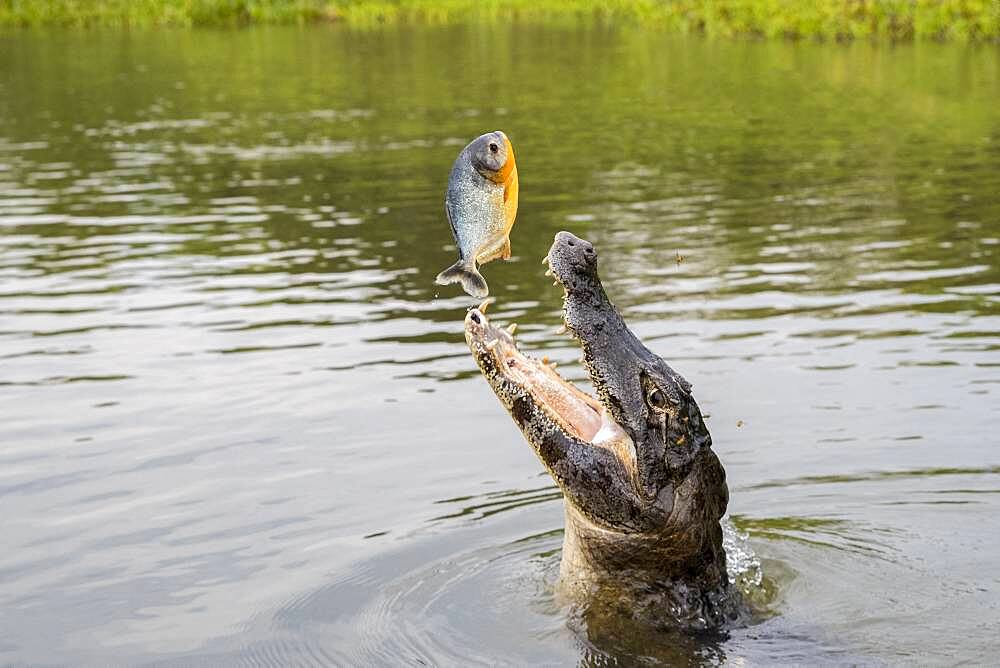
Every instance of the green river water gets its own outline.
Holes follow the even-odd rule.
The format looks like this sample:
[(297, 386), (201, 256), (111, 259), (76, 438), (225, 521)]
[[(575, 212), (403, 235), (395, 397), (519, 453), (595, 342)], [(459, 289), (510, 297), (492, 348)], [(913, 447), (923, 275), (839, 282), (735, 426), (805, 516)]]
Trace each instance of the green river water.
[[(243, 31), (0, 32), (0, 664), (135, 665), (629, 665), (642, 660), (686, 664), (993, 663), (1000, 645), (1000, 46), (830, 44), (704, 40), (631, 29), (511, 26), (397, 28), (364, 32), (321, 26)], [(506, 130), (517, 151), (521, 193), (511, 261), (485, 266), (499, 322), (517, 321), (523, 350), (555, 359), (566, 376), (585, 384), (577, 347), (558, 333), (561, 300), (538, 262), (563, 228), (596, 243), (605, 287), (639, 337), (692, 382), (730, 483), (731, 556), (767, 619), (721, 638), (687, 638), (581, 626), (553, 595), (563, 528), (561, 496), (480, 375), (463, 341), (462, 318), (472, 299), (432, 281), (456, 256), (442, 206), (448, 169), (464, 143), (493, 128)]]

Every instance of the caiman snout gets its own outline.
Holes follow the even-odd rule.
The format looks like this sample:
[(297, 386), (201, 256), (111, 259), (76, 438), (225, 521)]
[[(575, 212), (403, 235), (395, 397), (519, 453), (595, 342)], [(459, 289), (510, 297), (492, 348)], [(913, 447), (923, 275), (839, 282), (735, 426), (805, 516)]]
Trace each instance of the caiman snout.
[(566, 231), (560, 231), (556, 235), (552, 246), (546, 259), (554, 276), (563, 286), (568, 291), (583, 289), (594, 289), (598, 283), (597, 276), (597, 269), (598, 257), (596, 250), (591, 243)]

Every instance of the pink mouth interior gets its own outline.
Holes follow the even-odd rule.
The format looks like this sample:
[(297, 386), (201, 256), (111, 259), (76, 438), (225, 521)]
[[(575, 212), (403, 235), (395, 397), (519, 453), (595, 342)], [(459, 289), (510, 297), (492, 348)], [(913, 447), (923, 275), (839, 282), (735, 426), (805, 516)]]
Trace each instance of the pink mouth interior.
[[(525, 355), (519, 351), (511, 334), (490, 324), (485, 315), (474, 309), (466, 319), (466, 333), (469, 343), (481, 354), (492, 355), (495, 365), (508, 380), (529, 392), (537, 405), (541, 406), (567, 434), (596, 446), (613, 447), (624, 458), (631, 459), (631, 440), (598, 400), (561, 377), (552, 365)], [(479, 322), (472, 319), (474, 313)]]

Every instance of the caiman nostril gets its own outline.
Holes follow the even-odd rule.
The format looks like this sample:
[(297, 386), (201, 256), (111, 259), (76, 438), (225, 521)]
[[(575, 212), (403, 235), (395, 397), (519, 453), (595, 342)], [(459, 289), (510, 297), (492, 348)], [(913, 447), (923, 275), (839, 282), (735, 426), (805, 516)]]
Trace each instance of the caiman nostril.
[(471, 320), (477, 324), (481, 324), (481, 319), (479, 314), (478, 311), (472, 311), (469, 316)]
[(568, 240), (567, 243), (568, 246), (575, 246), (575, 242), (572, 240)]

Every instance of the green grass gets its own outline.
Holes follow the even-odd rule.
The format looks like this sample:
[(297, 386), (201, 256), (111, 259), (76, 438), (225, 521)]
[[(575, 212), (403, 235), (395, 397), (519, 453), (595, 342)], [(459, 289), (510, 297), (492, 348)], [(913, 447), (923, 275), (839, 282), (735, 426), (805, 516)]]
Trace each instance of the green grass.
[(94, 26), (232, 25), (254, 23), (306, 23), (332, 20), (363, 27), (392, 23), (420, 23), (441, 24), (474, 21), (571, 22), (599, 21), (638, 24), (676, 31), (722, 36), (748, 35), (752, 36), (831, 39), (877, 38), (908, 39), (1000, 40), (1000, 0), (0, 0), (0, 25), (29, 26), (65, 25)]

